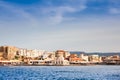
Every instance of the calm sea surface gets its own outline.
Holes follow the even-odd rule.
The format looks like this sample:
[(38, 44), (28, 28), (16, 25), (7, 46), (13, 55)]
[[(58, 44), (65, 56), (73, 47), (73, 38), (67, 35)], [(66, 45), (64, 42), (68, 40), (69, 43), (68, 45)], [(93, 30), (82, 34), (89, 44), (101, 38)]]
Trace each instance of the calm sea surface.
[(10, 67), (0, 67), (0, 80), (120, 80), (120, 66), (12, 66)]

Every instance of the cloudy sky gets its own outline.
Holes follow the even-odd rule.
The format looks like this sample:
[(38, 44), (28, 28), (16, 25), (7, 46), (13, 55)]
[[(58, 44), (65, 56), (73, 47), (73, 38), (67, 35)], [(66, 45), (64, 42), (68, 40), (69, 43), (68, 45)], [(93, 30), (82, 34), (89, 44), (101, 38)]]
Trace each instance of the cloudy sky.
[(10, 45), (24, 48), (33, 49), (39, 49), (52, 51), (59, 49), (61, 49), (73, 51), (78, 50), (76, 51), (97, 52), (120, 52), (120, 0), (0, 0), (0, 45)]

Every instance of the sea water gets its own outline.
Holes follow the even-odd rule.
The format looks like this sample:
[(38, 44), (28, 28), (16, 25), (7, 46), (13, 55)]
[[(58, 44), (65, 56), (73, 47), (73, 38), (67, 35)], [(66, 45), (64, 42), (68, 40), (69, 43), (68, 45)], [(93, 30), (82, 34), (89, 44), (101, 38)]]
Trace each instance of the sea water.
[(107, 66), (109, 65), (104, 66), (100, 65), (102, 66), (9, 66), (5, 67), (1, 66), (0, 69), (0, 80), (120, 80), (120, 66)]

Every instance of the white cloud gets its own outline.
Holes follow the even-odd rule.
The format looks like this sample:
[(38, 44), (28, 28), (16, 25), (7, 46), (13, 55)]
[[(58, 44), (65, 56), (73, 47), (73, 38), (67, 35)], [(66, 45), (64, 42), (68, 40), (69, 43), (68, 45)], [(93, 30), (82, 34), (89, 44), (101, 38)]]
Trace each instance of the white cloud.
[(32, 25), (34, 26), (37, 25), (38, 22), (37, 21), (34, 17), (23, 9), (15, 5), (10, 4), (2, 1), (0, 1), (0, 7), (4, 8), (7, 12), (8, 10), (8, 15), (11, 11), (12, 13), (13, 18), (14, 17), (17, 16), (16, 20), (14, 21), (19, 20), (20, 20), (20, 18), (24, 21), (22, 22), (27, 22)]
[(65, 18), (66, 20), (66, 18), (65, 14), (74, 13), (76, 12), (85, 10), (87, 8), (86, 4), (87, 0), (80, 0), (72, 1), (74, 0), (70, 0), (66, 3), (68, 4), (57, 6), (51, 6), (53, 7), (49, 6), (51, 7), (46, 7), (42, 9), (42, 11), (45, 15), (49, 15), (47, 17), (47, 21), (49, 18), (50, 20), (49, 19), (50, 22), (50, 23), (54, 24), (58, 24), (62, 22), (62, 20), (63, 22)]
[(109, 10), (111, 14), (120, 14), (120, 9), (118, 8), (110, 8), (110, 10)]
[[(8, 9), (9, 11), (14, 13), (14, 15), (17, 15), (21, 17), (19, 18), (23, 18), (23, 21), (25, 17), (26, 21), (27, 22), (31, 24), (31, 25), (35, 26), (39, 24), (39, 20), (41, 20), (38, 18), (42, 18), (40, 16), (41, 13), (43, 16), (42, 20), (44, 18), (43, 22), (47, 22), (47, 24), (52, 24), (52, 25), (61, 23), (62, 22), (65, 20), (68, 20), (66, 16), (64, 15), (71, 13), (71, 14), (76, 12), (78, 11), (82, 11), (86, 9), (87, 8), (86, 4), (87, 0), (75, 0), (77, 1), (71, 0), (67, 0), (67, 3), (59, 5), (60, 6), (51, 5), (51, 4), (47, 6), (43, 6), (43, 9), (42, 7), (38, 5), (34, 5), (34, 9), (33, 6), (31, 9), (36, 12), (32, 12), (39, 15), (38, 16), (38, 17), (35, 18), (35, 15), (33, 15), (29, 12), (25, 12), (27, 11), (25, 9), (27, 8), (23, 9), (25, 8), (21, 6), (17, 6), (12, 4), (7, 3), (4, 1), (0, 1), (1, 6), (0, 4), (0, 6), (6, 8), (4, 9)], [(30, 10), (29, 6), (27, 9)]]
[(109, 8), (109, 12), (112, 14), (120, 14), (120, 0), (110, 0), (109, 3), (110, 4)]

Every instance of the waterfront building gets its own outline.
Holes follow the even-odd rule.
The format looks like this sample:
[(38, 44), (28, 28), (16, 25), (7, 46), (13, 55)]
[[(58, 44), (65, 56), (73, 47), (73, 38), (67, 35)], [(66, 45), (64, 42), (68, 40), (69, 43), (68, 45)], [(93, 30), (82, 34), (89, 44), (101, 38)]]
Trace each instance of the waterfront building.
[(0, 52), (0, 60), (1, 60), (5, 59), (3, 57), (3, 52)]
[(106, 58), (106, 56), (101, 56), (101, 61), (103, 62)]
[(104, 59), (103, 62), (107, 64), (120, 64), (120, 56), (118, 55), (112, 55), (114, 56), (109, 56)]
[(113, 55), (112, 58), (115, 59), (120, 59), (120, 56), (118, 55)]
[(87, 55), (81, 54), (80, 53), (80, 58), (86, 61), (87, 63), (89, 60), (89, 59)]
[(67, 51), (62, 50), (58, 50), (55, 52), (55, 56), (58, 57), (63, 56), (64, 58), (68, 58), (70, 55), (71, 54)]
[(19, 48), (19, 55), (22, 56), (27, 56), (27, 49), (21, 48)]
[(11, 46), (1, 46), (0, 48), (0, 52), (4, 55), (3, 56), (4, 59), (8, 59), (9, 60), (14, 59), (15, 55), (19, 53), (19, 49), (17, 47)]
[(44, 53), (42, 55), (43, 59), (46, 59), (51, 56), (49, 55), (53, 53), (53, 52), (44, 51)]
[(50, 53), (48, 57), (48, 58), (55, 59), (55, 53), (53, 52), (54, 53)]
[(57, 50), (55, 53), (55, 59), (53, 63), (56, 65), (69, 65), (69, 61), (66, 59), (69, 55), (70, 54), (66, 51), (62, 50)]
[(89, 62), (92, 63), (97, 63), (102, 62), (101, 57), (98, 55), (90, 55), (89, 58)]
[(34, 54), (33, 55), (32, 50), (27, 50), (27, 56), (25, 57), (32, 58), (33, 58)]
[(79, 55), (76, 54), (71, 54), (69, 57), (69, 62), (72, 64), (77, 64), (82, 63), (86, 63), (85, 60), (77, 56)]
[(69, 65), (69, 61), (64, 59), (64, 57), (60, 56), (61, 57), (56, 57), (54, 61), (53, 60), (54, 65)]
[(44, 51), (45, 50), (36, 50), (38, 49), (29, 50), (21, 48), (19, 50), (19, 55), (22, 56), (29, 57), (33, 58), (38, 57), (42, 55), (43, 55)]
[(44, 55), (42, 54), (46, 51), (42, 50), (39, 50), (36, 49), (32, 50), (32, 57), (40, 57), (42, 55)]

